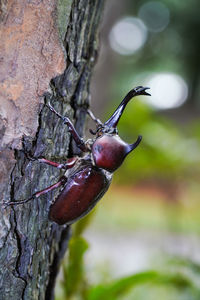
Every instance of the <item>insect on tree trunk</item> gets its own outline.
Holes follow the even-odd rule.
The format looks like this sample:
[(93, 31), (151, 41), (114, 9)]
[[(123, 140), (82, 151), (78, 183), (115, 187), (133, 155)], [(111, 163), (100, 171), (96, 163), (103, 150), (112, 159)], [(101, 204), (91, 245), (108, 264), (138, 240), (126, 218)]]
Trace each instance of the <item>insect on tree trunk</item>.
[(86, 110), (89, 104), (89, 89), (91, 74), (96, 58), (98, 41), (98, 27), (104, 0), (60, 0), (56, 1), (24, 0), (19, 1), (9, 0), (2, 0), (0, 4), (0, 78), (0, 135), (1, 139), (0, 166), (1, 215), (0, 220), (0, 299), (5, 300), (32, 299), (53, 299), (53, 293), (55, 281), (60, 261), (64, 254), (70, 234), (69, 227), (58, 225), (49, 221), (48, 216), (49, 206), (59, 191), (52, 192), (23, 205), (9, 207), (4, 209), (2, 205), (3, 201), (13, 201), (28, 198), (35, 192), (55, 183), (61, 175), (61, 171), (49, 166), (28, 159), (25, 152), (37, 157), (41, 156), (61, 162), (72, 156), (77, 150), (72, 143), (67, 127), (43, 104), (49, 100), (62, 115), (68, 115), (74, 122), (79, 134), (83, 135)]

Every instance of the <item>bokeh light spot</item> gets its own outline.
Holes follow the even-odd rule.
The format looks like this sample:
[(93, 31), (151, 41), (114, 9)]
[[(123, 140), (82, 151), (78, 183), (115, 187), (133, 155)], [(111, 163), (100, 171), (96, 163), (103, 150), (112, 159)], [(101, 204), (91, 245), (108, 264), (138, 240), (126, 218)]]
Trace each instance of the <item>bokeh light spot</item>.
[(182, 105), (186, 100), (188, 95), (188, 87), (186, 83), (183, 78), (176, 74), (172, 73), (158, 73), (149, 77), (146, 81), (147, 86), (149, 86), (151, 91), (151, 97), (145, 97), (144, 101), (146, 101), (151, 105), (158, 109), (168, 109), (178, 107)]
[(122, 55), (130, 55), (137, 51), (143, 46), (146, 41), (147, 37), (147, 29), (143, 22), (140, 19), (132, 17), (125, 17), (116, 23), (111, 30), (110, 34), (109, 35), (109, 40), (111, 48), (118, 53)]
[(160, 2), (156, 1), (150, 1), (141, 6), (138, 15), (143, 21), (147, 27), (149, 31), (156, 32), (160, 32), (164, 30), (167, 26), (169, 24), (170, 18), (170, 14), (169, 10), (166, 5)]

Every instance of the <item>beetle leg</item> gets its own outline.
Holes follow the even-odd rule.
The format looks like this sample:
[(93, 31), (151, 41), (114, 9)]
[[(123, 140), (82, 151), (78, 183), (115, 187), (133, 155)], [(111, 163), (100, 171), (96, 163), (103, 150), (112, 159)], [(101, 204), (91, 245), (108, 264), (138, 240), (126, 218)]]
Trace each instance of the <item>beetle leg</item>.
[(70, 133), (71, 133), (74, 140), (78, 148), (79, 148), (84, 152), (90, 151), (89, 150), (84, 141), (79, 135), (70, 119), (68, 117), (64, 117), (57, 112), (52, 106), (49, 102), (48, 104), (46, 104), (48, 108), (60, 118), (61, 118), (64, 123), (65, 124), (67, 125)]
[(37, 159), (39, 162), (48, 164), (49, 165), (50, 165), (59, 169), (68, 169), (72, 168), (75, 164), (78, 158), (76, 157), (72, 157), (74, 158), (70, 158), (65, 162), (61, 164), (62, 163), (58, 163), (45, 159), (46, 158), (41, 158)]
[(59, 187), (65, 183), (67, 179), (67, 178), (63, 176), (58, 182), (44, 189), (33, 194), (30, 198), (23, 200), (16, 201), (10, 202), (4, 202), (4, 207), (6, 208), (8, 206), (14, 205), (18, 205), (26, 203), (34, 199), (35, 198), (37, 198), (44, 194), (45, 194)]
[(87, 113), (90, 117), (96, 124), (97, 125), (103, 125), (103, 123), (97, 118), (96, 118), (91, 110), (87, 109)]
[(60, 163), (54, 162), (44, 158), (35, 158), (28, 155), (26, 155), (28, 159), (32, 160), (33, 161), (37, 161), (41, 163), (45, 163), (51, 166), (55, 167), (59, 169), (69, 169), (73, 167), (77, 161), (78, 157), (74, 157), (70, 158), (65, 162), (64, 163)]
[(90, 133), (94, 135), (96, 135), (96, 134), (98, 130), (98, 129), (103, 127), (103, 123), (98, 119), (96, 118), (91, 110), (87, 109), (87, 113), (90, 117), (96, 124), (97, 129), (94, 131), (91, 129), (89, 129)]

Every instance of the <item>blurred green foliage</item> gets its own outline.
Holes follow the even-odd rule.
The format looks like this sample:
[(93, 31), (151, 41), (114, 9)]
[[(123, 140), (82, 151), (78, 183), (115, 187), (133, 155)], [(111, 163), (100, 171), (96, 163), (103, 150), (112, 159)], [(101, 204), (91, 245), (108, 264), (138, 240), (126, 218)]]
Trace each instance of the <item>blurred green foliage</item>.
[(134, 152), (128, 156), (123, 164), (115, 175), (116, 182), (133, 183), (139, 180), (145, 180), (152, 179), (160, 181), (161, 180), (182, 180), (190, 178), (192, 176), (197, 178), (200, 173), (200, 141), (198, 127), (199, 124), (191, 125), (191, 129), (187, 128), (184, 130), (178, 127), (177, 124), (164, 117), (159, 115), (151, 108), (137, 99), (135, 99), (129, 105), (121, 119), (118, 127), (121, 137), (130, 143), (133, 143), (133, 136), (136, 140), (136, 134), (142, 134), (143, 139), (139, 147)]
[(199, 279), (200, 281), (200, 266), (186, 259), (174, 258), (167, 261), (165, 258), (165, 264), (161, 267), (154, 270), (145, 271), (113, 280), (113, 279), (103, 281), (96, 284), (92, 284), (88, 281), (87, 274), (84, 262), (84, 256), (88, 248), (88, 244), (84, 238), (80, 235), (89, 223), (91, 219), (91, 215), (84, 218), (84, 222), (82, 221), (78, 222), (74, 227), (74, 234), (69, 244), (69, 251), (67, 259), (64, 260), (63, 267), (63, 273), (59, 289), (57, 286), (56, 300), (126, 300), (130, 299), (139, 300), (146, 300), (147, 294), (149, 299), (160, 299), (169, 300), (173, 299), (198, 300), (200, 296)]
[(160, 193), (155, 193), (156, 190), (152, 191), (147, 187), (145, 190), (142, 184), (139, 188), (124, 186), (117, 187), (113, 184), (104, 197), (97, 206), (95, 218), (91, 226), (98, 232), (103, 232), (106, 236), (107, 231), (116, 232), (128, 233), (142, 230), (143, 231), (157, 232), (164, 236), (167, 234), (175, 233), (189, 236), (193, 234), (199, 235), (200, 231), (200, 222), (199, 213), (200, 209), (199, 196), (199, 189), (197, 184), (192, 184), (190, 188), (184, 189), (179, 197), (177, 202), (169, 201), (168, 195), (165, 195), (165, 191)]
[[(171, 0), (155, 1), (165, 4), (170, 13), (170, 20), (168, 25), (162, 32), (148, 32), (148, 40), (142, 49), (132, 55), (124, 56), (112, 52), (111, 56), (114, 66), (114, 74), (110, 88), (112, 102), (106, 110), (110, 112), (114, 110), (122, 97), (135, 86), (142, 85), (144, 78), (150, 74), (160, 72), (173, 72), (183, 77), (187, 82), (189, 89), (189, 96), (187, 102), (181, 107), (167, 112), (154, 110), (138, 97), (129, 103), (119, 123), (119, 136), (132, 144), (140, 133), (143, 137), (141, 144), (133, 153), (128, 156), (123, 164), (114, 176), (116, 183), (132, 184), (137, 182), (144, 183), (152, 181), (159, 186), (164, 186), (166, 194), (172, 187), (181, 183), (182, 193), (177, 202), (169, 205), (169, 201), (155, 201), (155, 195), (146, 195), (146, 199), (141, 199), (141, 194), (135, 196), (134, 189), (131, 196), (125, 193), (121, 195), (119, 191), (107, 193), (100, 213), (97, 214), (97, 229), (104, 230), (105, 235), (108, 228), (125, 231), (141, 228), (154, 231), (160, 230), (164, 236), (168, 229), (184, 234), (199, 233), (199, 195), (200, 159), (200, 123), (199, 119), (200, 95), (199, 83), (200, 77), (199, 57), (200, 49), (200, 33), (199, 0), (187, 1)], [(168, 259), (164, 254), (159, 265), (154, 261), (153, 269), (116, 279), (103, 275), (101, 282), (91, 283), (88, 278), (87, 268), (85, 264), (85, 255), (89, 249), (89, 245), (82, 235), (92, 218), (92, 214), (89, 215), (74, 225), (72, 238), (69, 244), (69, 249), (67, 257), (63, 263), (63, 271), (60, 282), (57, 286), (56, 300), (153, 300), (157, 299), (168, 300), (200, 300), (200, 266), (191, 260), (175, 257)], [(153, 1), (139, 0), (125, 0), (124, 16), (138, 17), (138, 13), (142, 5)], [(175, 187), (172, 194), (177, 192)], [(170, 199), (171, 194), (165, 198)]]
[[(190, 93), (187, 103), (185, 104), (188, 109), (199, 109), (200, 105), (199, 97), (200, 95), (199, 85), (200, 71), (199, 63), (200, 43), (199, 39), (200, 33), (200, 21), (198, 9), (199, 7), (199, 1), (197, 0), (186, 1), (162, 0), (151, 1), (143, 0), (124, 0), (124, 15), (138, 17), (140, 9), (144, 4), (151, 3), (163, 3), (168, 10), (170, 14), (168, 26), (164, 30), (158, 31), (148, 31), (148, 38), (146, 43), (142, 49), (132, 55), (127, 56), (117, 55), (115, 57), (115, 72), (112, 80), (111, 93), (115, 95), (115, 100), (117, 95), (123, 91), (123, 94), (135, 85), (133, 83), (141, 85), (141, 79), (143, 78), (143, 74), (148, 74), (152, 72), (174, 72), (185, 78), (189, 86)], [(158, 16), (155, 12), (151, 14), (149, 13), (149, 18), (153, 21)], [(143, 20), (147, 27), (148, 29), (148, 24)]]
[(106, 110), (111, 111), (115, 109), (119, 99), (135, 86), (140, 85), (144, 85), (145, 79), (149, 76), (161, 72), (171, 72), (179, 75), (184, 78), (188, 86), (189, 92), (188, 98), (182, 107), (166, 111), (156, 111), (138, 99), (138, 98), (129, 103), (119, 124), (119, 128), (120, 136), (131, 143), (136, 135), (140, 134), (144, 137), (141, 144), (134, 152), (134, 157), (129, 155), (115, 177), (116, 183), (125, 182), (131, 183), (140, 180), (170, 180), (168, 181), (186, 180), (193, 178), (198, 180), (200, 171), (200, 123), (199, 118), (200, 100), (200, 91), (199, 87), (200, 73), (200, 61), (199, 57), (200, 49), (200, 43), (199, 39), (200, 33), (199, 0), (185, 1), (180, 1), (164, 0), (160, 1), (134, 0), (125, 0), (123, 14), (119, 19), (128, 16), (137, 18), (141, 16), (139, 11), (147, 4), (152, 4), (155, 8), (156, 4), (163, 4), (169, 13), (169, 24), (162, 30), (154, 31), (149, 28), (148, 22), (153, 22), (162, 17), (162, 13), (158, 14), (158, 11), (151, 11), (146, 15), (147, 19), (142, 19), (147, 28), (148, 33), (146, 42), (140, 50), (128, 55), (121, 55), (112, 50), (112, 64), (114, 67), (114, 72), (111, 80), (110, 91), (112, 102)]

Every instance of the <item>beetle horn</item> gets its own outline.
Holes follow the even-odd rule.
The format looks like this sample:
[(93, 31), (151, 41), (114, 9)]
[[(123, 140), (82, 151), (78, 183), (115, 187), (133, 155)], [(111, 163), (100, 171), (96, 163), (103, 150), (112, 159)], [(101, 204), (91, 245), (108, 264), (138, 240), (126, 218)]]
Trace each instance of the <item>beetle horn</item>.
[(137, 147), (140, 143), (142, 139), (142, 137), (143, 136), (139, 135), (136, 141), (134, 142), (136, 143), (130, 144), (128, 145), (127, 150), (127, 155), (129, 153)]
[(147, 87), (138, 86), (130, 91), (125, 97), (113, 114), (104, 124), (105, 125), (109, 127), (111, 127), (115, 128), (117, 125), (124, 110), (129, 101), (134, 97), (140, 95), (146, 95), (151, 96), (150, 94), (146, 92), (146, 89), (150, 89)]

